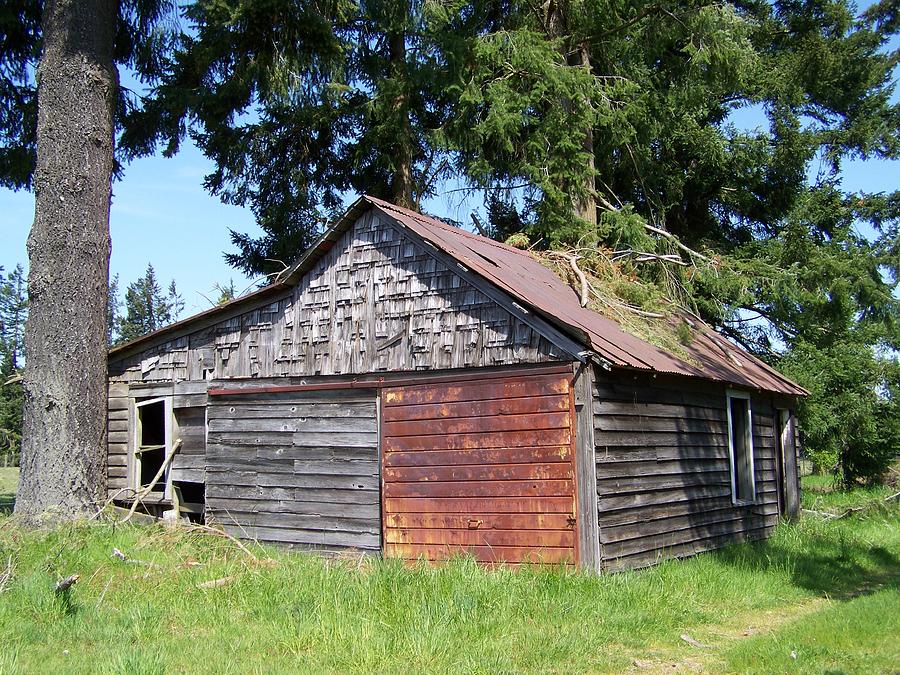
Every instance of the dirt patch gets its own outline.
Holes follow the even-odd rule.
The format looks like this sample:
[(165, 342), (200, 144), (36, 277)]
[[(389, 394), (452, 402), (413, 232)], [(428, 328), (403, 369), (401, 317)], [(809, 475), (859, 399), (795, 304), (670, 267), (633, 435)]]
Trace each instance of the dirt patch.
[(628, 672), (653, 674), (658, 673), (684, 673), (721, 672), (723, 667), (720, 656), (736, 642), (747, 638), (774, 632), (786, 624), (816, 612), (829, 605), (830, 601), (824, 598), (813, 598), (803, 603), (736, 615), (725, 620), (721, 623), (695, 626), (674, 637), (671, 644), (653, 645), (642, 651), (631, 654), (632, 664)]

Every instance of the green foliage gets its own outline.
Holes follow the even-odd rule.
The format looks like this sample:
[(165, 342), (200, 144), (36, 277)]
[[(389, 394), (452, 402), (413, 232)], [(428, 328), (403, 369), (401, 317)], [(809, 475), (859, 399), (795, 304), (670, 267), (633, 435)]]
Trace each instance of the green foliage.
[(164, 327), (176, 321), (184, 308), (184, 302), (176, 287), (174, 280), (172, 280), (165, 294), (161, 290), (152, 264), (148, 264), (147, 270), (143, 276), (129, 285), (126, 291), (124, 303), (125, 312), (118, 322), (115, 344), (124, 343)]
[[(41, 22), (42, 0), (9, 0), (0, 6), (0, 186), (12, 189), (31, 189), (36, 158), (37, 84), (35, 77), (42, 44)], [(178, 34), (175, 0), (122, 0), (117, 3), (119, 10), (115, 36), (115, 61), (118, 66), (126, 69), (142, 82), (147, 82), (161, 75), (165, 54), (169, 53)], [(114, 103), (116, 128), (119, 135), (141, 118), (139, 114), (144, 100), (136, 93), (120, 87)], [(120, 162), (130, 159), (134, 154), (125, 146), (118, 143), (116, 159)], [(116, 172), (121, 175), (121, 166), (117, 164)]]
[(18, 464), (22, 430), (24, 395), (21, 379), (24, 365), (24, 330), (27, 317), (28, 302), (25, 275), (21, 265), (17, 265), (15, 269), (0, 279), (0, 466), (14, 466)]
[(27, 316), (28, 301), (27, 292), (27, 282), (22, 265), (18, 264), (13, 271), (7, 274), (4, 278), (0, 277), (0, 358), (5, 362), (9, 361), (9, 366), (13, 371), (24, 365), (24, 329)]
[(800, 403), (806, 451), (819, 467), (837, 472), (847, 486), (861, 480), (871, 482), (881, 477), (891, 462), (900, 452), (900, 399), (897, 388), (900, 383), (900, 367), (895, 360), (877, 356), (868, 345), (848, 342), (820, 349), (807, 343), (797, 344), (781, 361), (783, 370), (810, 389), (811, 397)]
[(216, 304), (221, 305), (234, 300), (237, 296), (236, 290), (233, 279), (229, 279), (228, 285), (217, 283), (213, 289), (219, 293)]

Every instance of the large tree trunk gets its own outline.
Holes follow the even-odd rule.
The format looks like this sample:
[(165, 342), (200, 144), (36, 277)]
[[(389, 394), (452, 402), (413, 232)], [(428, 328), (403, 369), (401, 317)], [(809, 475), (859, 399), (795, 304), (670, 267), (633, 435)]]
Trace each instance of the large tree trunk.
[(416, 205), (414, 200), (412, 167), (413, 161), (413, 136), (410, 119), (408, 88), (409, 78), (406, 60), (406, 36), (404, 31), (400, 30), (389, 34), (389, 58), (391, 66), (391, 76), (397, 82), (402, 84), (401, 92), (397, 94), (393, 102), (395, 117), (398, 123), (398, 133), (394, 159), (394, 170), (391, 183), (391, 202), (404, 208), (415, 209)]
[(56, 519), (69, 519), (93, 513), (105, 489), (106, 379), (106, 318), (110, 246), (109, 215), (113, 161), (113, 109), (117, 80), (113, 59), (114, 30), (117, 14), (117, 0), (46, 0), (42, 19), (43, 51), (39, 67), (37, 149), (35, 178), (35, 219), (28, 239), (30, 312), (26, 327), (25, 403), (20, 486), (14, 511), (32, 522), (45, 513)]
[[(562, 40), (561, 53), (569, 66), (581, 68), (591, 71), (589, 44), (583, 41), (573, 47), (571, 43), (571, 26), (567, 14), (570, 8), (568, 0), (547, 0), (544, 5), (545, 23), (549, 37), (553, 39), (566, 38)], [(572, 197), (572, 207), (575, 216), (591, 224), (597, 224), (597, 206), (595, 196), (595, 162), (593, 130), (590, 126), (580, 130), (573, 130), (573, 133), (582, 133), (582, 147), (588, 156), (586, 169), (588, 176), (583, 184), (570, 187), (569, 193)], [(563, 101), (565, 106), (570, 106), (572, 101)]]
[[(588, 127), (583, 130), (582, 146), (588, 157), (588, 167), (589, 176), (586, 185), (582, 186), (583, 195), (574, 199), (575, 215), (585, 221), (593, 225), (597, 225), (597, 206), (595, 196), (595, 160), (593, 128)], [(583, 68), (590, 72), (590, 57), (589, 48), (586, 42), (582, 42), (576, 50), (570, 56), (570, 65)]]

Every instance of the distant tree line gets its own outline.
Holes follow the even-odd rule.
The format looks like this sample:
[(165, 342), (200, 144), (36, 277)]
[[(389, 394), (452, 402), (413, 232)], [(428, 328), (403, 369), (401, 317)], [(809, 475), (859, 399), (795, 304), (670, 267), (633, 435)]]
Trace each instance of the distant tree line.
[[(0, 278), (0, 466), (13, 466), (18, 464), (22, 429), (24, 396), (21, 378), (26, 359), (24, 344), (24, 333), (28, 310), (27, 282), (22, 265), (17, 265), (15, 269)], [(110, 283), (107, 327), (108, 345), (112, 346), (126, 342), (169, 325), (178, 319), (184, 308), (184, 301), (173, 279), (164, 293), (160, 286), (153, 265), (149, 263), (145, 273), (127, 286), (123, 301), (120, 297), (118, 275), (114, 276)], [(233, 284), (228, 287), (220, 287), (220, 295), (233, 290)]]
[(26, 281), (22, 265), (17, 265), (14, 270), (0, 277), (0, 466), (18, 465), (22, 426), (22, 413), (24, 397), (21, 377), (24, 364), (24, 331), (28, 307)]

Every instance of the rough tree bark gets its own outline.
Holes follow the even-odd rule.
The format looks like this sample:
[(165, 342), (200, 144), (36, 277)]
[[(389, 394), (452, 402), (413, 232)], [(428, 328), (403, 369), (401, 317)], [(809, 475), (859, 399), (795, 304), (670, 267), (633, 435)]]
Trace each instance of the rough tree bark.
[[(395, 30), (388, 35), (390, 68), (391, 76), (401, 86), (401, 90), (395, 97), (393, 103), (393, 111), (398, 122), (398, 134), (393, 161), (395, 166), (391, 182), (391, 202), (404, 208), (415, 209), (413, 193), (413, 175), (412, 171), (413, 157), (413, 135), (410, 119), (408, 88), (409, 84), (409, 76), (406, 61), (407, 55), (405, 30)], [(404, 18), (409, 12), (408, 4), (404, 4)]]
[(27, 360), (24, 382), (25, 402), (20, 486), (14, 511), (32, 522), (47, 514), (54, 519), (71, 519), (92, 513), (105, 487), (106, 383), (106, 318), (110, 246), (109, 215), (113, 161), (113, 111), (117, 77), (113, 61), (114, 31), (118, 9), (117, 0), (46, 0), (42, 19), (43, 49), (38, 72), (37, 162), (34, 179), (35, 217), (28, 240), (30, 312), (25, 333)]
[[(585, 40), (576, 45), (572, 45), (570, 20), (568, 15), (571, 10), (569, 0), (546, 0), (543, 6), (545, 24), (548, 36), (553, 39), (562, 39), (561, 53), (569, 66), (591, 70), (589, 46)], [(595, 196), (595, 162), (593, 132), (591, 126), (582, 130), (582, 146), (588, 157), (587, 171), (589, 176), (584, 184), (577, 186), (572, 201), (574, 215), (591, 224), (597, 224), (597, 205)], [(572, 101), (565, 101), (563, 105), (570, 106)]]

